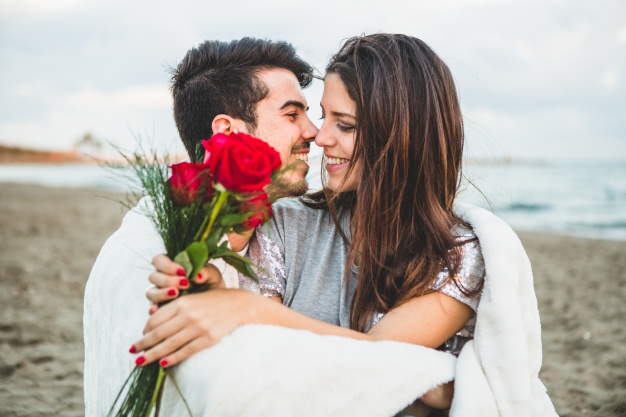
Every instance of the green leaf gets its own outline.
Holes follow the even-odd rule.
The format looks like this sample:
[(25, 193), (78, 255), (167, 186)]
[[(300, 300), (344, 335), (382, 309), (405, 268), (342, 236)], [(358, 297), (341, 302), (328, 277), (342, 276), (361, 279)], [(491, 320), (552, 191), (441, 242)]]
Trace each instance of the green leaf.
[(230, 249), (228, 247), (228, 242), (224, 242), (226, 245), (223, 244), (218, 247), (214, 248), (212, 252), (211, 253), (211, 257), (212, 259), (216, 258), (220, 258), (231, 253), (235, 253)]
[(194, 242), (189, 245), (185, 251), (188, 255), (190, 259), (192, 266), (191, 274), (187, 276), (195, 278), (200, 271), (206, 264), (208, 260), (209, 250), (204, 242)]
[(214, 250), (217, 246), (217, 244), (222, 236), (224, 235), (223, 230), (222, 228), (218, 227), (214, 227), (212, 231), (210, 233), (206, 241), (206, 244), (209, 250), (210, 251)]
[(250, 213), (235, 213), (231, 214), (226, 214), (219, 217), (217, 221), (220, 225), (227, 227), (234, 226), (242, 223), (250, 217)]
[(252, 261), (249, 259), (240, 255), (236, 252), (231, 249), (227, 246), (228, 242), (224, 242), (223, 244), (218, 247), (216, 253), (211, 257), (214, 258), (226, 257), (226, 256), (235, 258), (240, 261), (246, 263), (250, 265), (254, 265)]
[(258, 282), (258, 278), (255, 273), (250, 264), (242, 261), (242, 260), (232, 256), (226, 255), (222, 257), (225, 262), (231, 265), (241, 273), (253, 279)]
[(181, 251), (183, 252), (178, 253), (173, 260), (184, 268), (189, 278), (189, 272), (193, 270), (193, 265), (191, 259), (186, 251)]

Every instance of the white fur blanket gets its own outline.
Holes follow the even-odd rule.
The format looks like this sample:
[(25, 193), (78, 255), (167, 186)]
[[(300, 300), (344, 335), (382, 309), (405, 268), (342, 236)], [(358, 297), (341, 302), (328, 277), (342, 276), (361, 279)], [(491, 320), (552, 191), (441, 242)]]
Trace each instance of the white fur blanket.
[[(451, 416), (555, 416), (555, 411), (537, 375), (541, 364), (540, 326), (529, 261), (517, 237), (508, 226), (487, 211), (460, 204), (457, 212), (472, 224), (481, 243), (487, 272), (484, 290), (478, 309), (475, 340), (465, 346), (458, 360), (447, 354), (417, 346), (393, 342), (365, 342), (269, 326), (245, 326), (235, 331), (216, 346), (195, 355), (174, 369), (174, 375), (195, 416), (392, 416), (436, 385), (456, 379)], [(152, 256), (164, 251), (161, 241), (147, 218), (134, 210), (128, 213), (121, 227), (105, 244), (94, 266), (85, 291), (85, 400), (87, 417), (105, 415), (121, 385), (133, 367), (133, 358), (127, 351), (133, 341), (137, 340), (148, 317), (148, 302), (143, 298)], [(166, 386), (163, 416), (186, 416), (183, 405), (171, 386)]]

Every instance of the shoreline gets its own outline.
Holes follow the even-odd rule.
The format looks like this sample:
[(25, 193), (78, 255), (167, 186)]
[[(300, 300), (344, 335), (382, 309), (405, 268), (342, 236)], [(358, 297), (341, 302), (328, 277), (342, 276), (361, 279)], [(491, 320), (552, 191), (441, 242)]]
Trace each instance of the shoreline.
[[(3, 179), (0, 175), (0, 186), (7, 185), (28, 186), (50, 188), (62, 190), (64, 189), (81, 190), (88, 192), (97, 192), (109, 194), (118, 194), (122, 196), (131, 190), (125, 190), (120, 186), (112, 185), (117, 183), (120, 179), (110, 175), (103, 178), (105, 182), (100, 186), (85, 186), (80, 183), (73, 185), (62, 185), (54, 181), (49, 183), (41, 179), (35, 182), (30, 178), (16, 181), (15, 178), (7, 179)], [(622, 242), (626, 242), (626, 235), (607, 235), (600, 232), (587, 232), (571, 231), (530, 229), (518, 228), (512, 227), (517, 234), (535, 234), (549, 236), (579, 238), (601, 241)], [(75, 166), (100, 167), (98, 163), (69, 163), (65, 164), (57, 164), (60, 166)], [(5, 164), (8, 166), (29, 165), (30, 164)], [(2, 163), (0, 163), (0, 168), (2, 167)]]
[[(82, 329), (83, 293), (88, 274), (103, 243), (119, 226), (125, 210), (116, 200), (124, 200), (124, 193), (97, 188), (57, 188), (32, 185), (0, 183), (0, 272), (0, 415), (27, 416), (61, 415), (80, 416), (84, 414), (82, 387), (83, 352)], [(567, 236), (549, 233), (518, 231), (519, 236), (531, 260), (542, 325), (543, 365), (540, 375), (559, 414), (564, 417), (581, 415), (618, 416), (626, 413), (626, 400), (622, 399), (626, 386), (626, 332), (622, 327), (626, 308), (622, 305), (626, 295), (626, 242)]]

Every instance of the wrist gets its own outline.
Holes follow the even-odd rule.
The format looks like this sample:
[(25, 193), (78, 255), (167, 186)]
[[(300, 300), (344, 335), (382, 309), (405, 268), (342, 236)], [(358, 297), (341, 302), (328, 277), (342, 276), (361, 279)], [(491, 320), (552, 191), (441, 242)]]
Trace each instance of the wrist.
[(240, 296), (241, 309), (244, 313), (242, 316), (242, 321), (241, 325), (252, 324), (263, 324), (262, 319), (262, 302), (265, 297), (243, 290), (237, 290), (240, 291), (241, 297)]

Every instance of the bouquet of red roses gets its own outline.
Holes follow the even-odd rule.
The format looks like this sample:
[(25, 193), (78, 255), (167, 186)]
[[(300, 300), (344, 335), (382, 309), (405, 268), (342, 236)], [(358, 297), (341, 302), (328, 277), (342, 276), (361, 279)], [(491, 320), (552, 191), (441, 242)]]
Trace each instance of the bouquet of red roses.
[[(184, 267), (191, 286), (187, 290), (181, 291), (180, 295), (207, 290), (209, 285), (195, 283), (194, 279), (202, 267), (211, 259), (221, 258), (242, 273), (256, 279), (251, 262), (230, 249), (224, 236), (231, 231), (239, 232), (253, 228), (270, 218), (271, 206), (267, 195), (263, 190), (277, 175), (281, 162), (279, 154), (266, 143), (256, 138), (240, 133), (235, 133), (228, 135), (218, 134), (201, 143), (206, 152), (203, 163), (184, 162), (170, 165), (165, 161), (149, 161), (137, 153), (131, 158), (125, 157), (145, 193), (152, 201), (151, 219), (164, 241), (168, 256)], [(153, 363), (143, 367), (135, 368), (120, 391), (108, 415), (148, 417), (155, 407), (158, 415), (163, 386), (168, 371)]]

